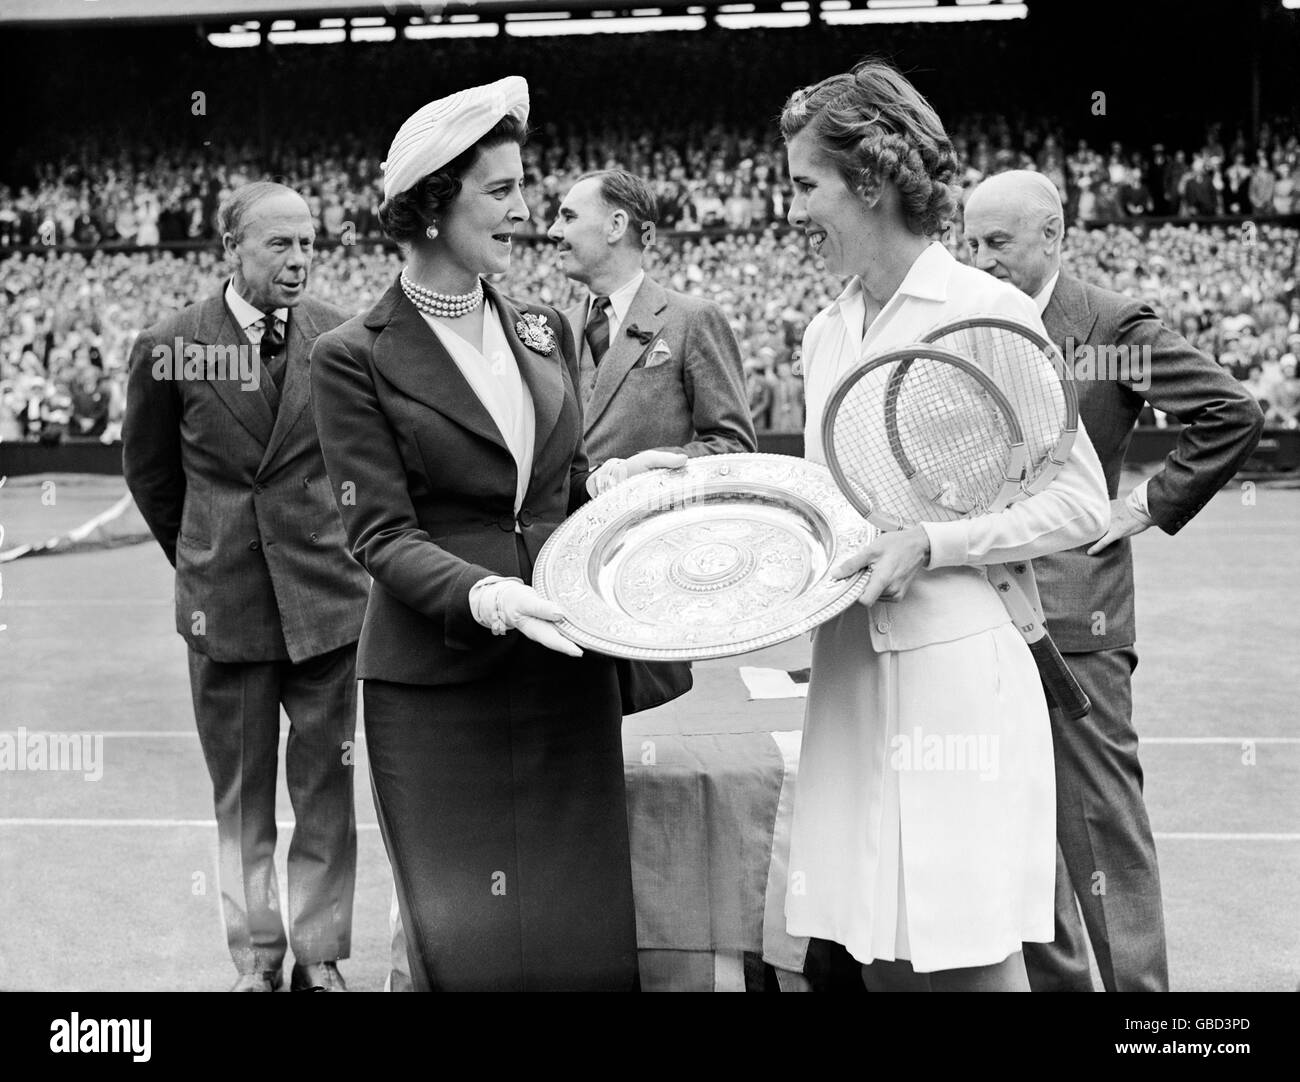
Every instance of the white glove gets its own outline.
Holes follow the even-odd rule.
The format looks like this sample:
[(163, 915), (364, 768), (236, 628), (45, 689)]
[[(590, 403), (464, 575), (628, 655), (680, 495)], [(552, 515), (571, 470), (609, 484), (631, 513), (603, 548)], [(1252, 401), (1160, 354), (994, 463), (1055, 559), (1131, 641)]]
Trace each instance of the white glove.
[(508, 629), (515, 629), (546, 648), (574, 657), (582, 656), (583, 651), (559, 632), (553, 625), (565, 617), (559, 607), (545, 600), (531, 587), (517, 580), (508, 579), (488, 583), (482, 586), (476, 598), (475, 619), (498, 635), (504, 635)]
[(592, 496), (598, 496), (626, 480), (653, 469), (674, 469), (684, 467), (689, 457), (683, 453), (648, 450), (639, 453), (627, 459), (613, 458), (606, 461), (587, 479), (587, 491)]

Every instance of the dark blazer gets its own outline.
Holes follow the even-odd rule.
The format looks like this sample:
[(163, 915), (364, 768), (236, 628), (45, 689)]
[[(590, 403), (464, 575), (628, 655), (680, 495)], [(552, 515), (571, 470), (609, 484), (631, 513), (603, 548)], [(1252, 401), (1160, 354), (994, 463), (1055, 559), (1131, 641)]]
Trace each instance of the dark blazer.
[[(464, 682), (484, 676), (503, 662), (521, 638), (516, 630), (498, 638), (474, 620), (467, 600), (473, 583), (488, 575), (518, 576), (527, 582), (542, 545), (564, 518), (586, 500), (587, 459), (582, 445), (581, 417), (570, 371), (575, 344), (566, 322), (555, 309), (510, 301), (485, 282), (487, 297), (502, 311), (506, 335), (535, 406), (535, 448), (532, 474), (516, 521), (516, 465), (492, 419), (435, 334), (395, 282), (370, 311), (321, 336), (312, 353), (314, 403), (328, 470), (334, 483), (352, 553), (374, 579), (359, 644), (358, 677), (432, 686)], [(518, 328), (524, 313), (542, 317), (555, 339), (549, 353), (525, 344)]]
[[(1183, 422), (1176, 448), (1148, 484), (1147, 495), (1151, 518), (1168, 534), (1178, 533), (1227, 482), (1257, 447), (1263, 425), (1263, 414), (1250, 394), (1216, 363), (1163, 324), (1147, 304), (1061, 274), (1042, 318), (1049, 336), (1069, 361), (1078, 345), (1129, 347), (1129, 357), (1149, 346), (1150, 363), (1146, 369), (1131, 363), (1110, 373), (1102, 363), (1075, 365), (1080, 416), (1102, 463), (1111, 500), (1117, 497), (1121, 468), (1138, 418), (1146, 402)], [(1061, 651), (1086, 652), (1133, 644), (1135, 637), (1131, 541), (1123, 538), (1096, 556), (1087, 556), (1088, 545), (1033, 560), (1050, 632)]]
[[(589, 358), (584, 358), (582, 378), (592, 381), (583, 398), (584, 434), (592, 468), (612, 457), (624, 457), (649, 449), (683, 452), (692, 457), (729, 452), (752, 452), (757, 448), (738, 346), (723, 312), (709, 300), (667, 290), (647, 275), (598, 368), (592, 373)], [(576, 341), (582, 346), (588, 305), (586, 300), (567, 311)], [(665, 361), (649, 365), (656, 344), (662, 340), (669, 352)], [(640, 338), (628, 333), (636, 327)]]
[(221, 293), (188, 307), (140, 333), (132, 349), (123, 432), (123, 458), (126, 481), (148, 525), (175, 569), (176, 628), (193, 649), (219, 662), (304, 660), (356, 641), (369, 581), (347, 552), (342, 525), (328, 481), (311, 408), (310, 349), (317, 336), (347, 318), (342, 310), (307, 297), (291, 310), (286, 331), (287, 366), (276, 415), (260, 387), (247, 387), (239, 378), (158, 378), (155, 369), (178, 349), (233, 345), (253, 350), (228, 309)]

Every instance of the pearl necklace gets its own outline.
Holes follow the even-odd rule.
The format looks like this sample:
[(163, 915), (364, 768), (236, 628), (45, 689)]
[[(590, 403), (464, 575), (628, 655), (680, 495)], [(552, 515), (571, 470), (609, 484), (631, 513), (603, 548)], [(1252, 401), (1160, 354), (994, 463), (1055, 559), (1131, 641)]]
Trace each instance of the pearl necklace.
[(408, 299), (423, 313), (440, 318), (458, 318), (473, 312), (482, 303), (484, 294), (481, 279), (477, 279), (475, 288), (467, 294), (442, 294), (418, 285), (410, 280), (404, 268), (400, 276), (400, 283)]

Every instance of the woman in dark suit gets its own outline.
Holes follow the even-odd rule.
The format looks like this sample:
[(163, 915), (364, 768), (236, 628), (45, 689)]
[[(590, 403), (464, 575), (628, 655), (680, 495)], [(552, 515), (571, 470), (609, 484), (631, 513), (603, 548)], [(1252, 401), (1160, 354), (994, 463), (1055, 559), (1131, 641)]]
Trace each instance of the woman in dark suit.
[(572, 375), (576, 355), (570, 330), (558, 311), (505, 298), (480, 277), (509, 269), (512, 228), (527, 219), (520, 152), (528, 110), (525, 80), (513, 77), (430, 103), (402, 125), (386, 161), (381, 223), (407, 257), (401, 276), (371, 310), (318, 339), (312, 358), (314, 404), (326, 461), (353, 554), (374, 579), (358, 650), (358, 677), (364, 681), (364, 718), (375, 803), (395, 878), (415, 990), (632, 990), (638, 982), (617, 680), (612, 659), (583, 653), (552, 626), (561, 614), (526, 585), (539, 549), (565, 516), (586, 500), (587, 463)]

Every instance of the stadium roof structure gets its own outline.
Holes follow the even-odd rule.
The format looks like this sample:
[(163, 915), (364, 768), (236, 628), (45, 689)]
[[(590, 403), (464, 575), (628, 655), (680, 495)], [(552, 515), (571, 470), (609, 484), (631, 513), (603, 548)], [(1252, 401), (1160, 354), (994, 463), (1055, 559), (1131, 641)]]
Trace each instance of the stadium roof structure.
[(906, 13), (950, 9), (953, 15), (974, 15), (975, 9), (1015, 8), (1023, 16), (1027, 0), (749, 0), (521, 0), (303, 0), (0, 0), (0, 25), (53, 26), (167, 23), (212, 24), (294, 20), (300, 26), (319, 26), (320, 21), (359, 19), (399, 22), (417, 20), (427, 23), (505, 22), (509, 19), (627, 19), (687, 15), (726, 20), (729, 16), (766, 15), (795, 23), (802, 16), (854, 10)]

